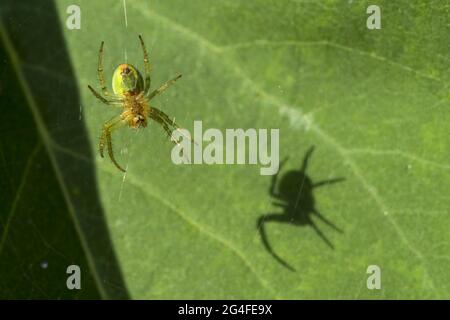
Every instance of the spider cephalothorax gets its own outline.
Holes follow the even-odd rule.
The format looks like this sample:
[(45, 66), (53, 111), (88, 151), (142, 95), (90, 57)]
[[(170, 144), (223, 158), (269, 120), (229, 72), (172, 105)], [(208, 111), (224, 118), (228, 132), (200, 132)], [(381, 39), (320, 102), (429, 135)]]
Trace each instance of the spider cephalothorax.
[(162, 111), (149, 105), (151, 99), (165, 90), (182, 76), (180, 75), (168, 81), (153, 91), (150, 91), (150, 64), (148, 58), (148, 54), (141, 36), (139, 34), (139, 38), (144, 55), (144, 60), (145, 80), (139, 71), (132, 64), (120, 64), (115, 70), (112, 79), (112, 86), (114, 94), (114, 98), (109, 98), (110, 95), (105, 84), (103, 70), (103, 50), (104, 42), (101, 43), (98, 60), (98, 77), (103, 94), (103, 96), (98, 93), (90, 86), (88, 86), (92, 93), (100, 100), (107, 105), (121, 107), (123, 111), (121, 114), (104, 123), (99, 145), (100, 154), (103, 158), (103, 152), (106, 145), (109, 156), (116, 167), (125, 172), (115, 159), (112, 147), (111, 133), (118, 128), (127, 125), (132, 128), (146, 127), (148, 117), (160, 124), (174, 143), (179, 143), (172, 138), (172, 131), (179, 129), (176, 123), (166, 114)]

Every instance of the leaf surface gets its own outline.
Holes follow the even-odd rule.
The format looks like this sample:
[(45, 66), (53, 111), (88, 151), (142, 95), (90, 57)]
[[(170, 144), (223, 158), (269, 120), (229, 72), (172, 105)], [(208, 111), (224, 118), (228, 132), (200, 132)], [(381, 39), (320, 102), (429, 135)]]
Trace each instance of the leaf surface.
[[(65, 26), (69, 1), (58, 1), (57, 7), (80, 95), (81, 115), (86, 125), (91, 150), (77, 150), (69, 140), (57, 139), (52, 149), (59, 156), (95, 167), (100, 197), (107, 224), (128, 291), (132, 298), (289, 298), (449, 298), (448, 254), (450, 245), (449, 190), (450, 186), (449, 113), (448, 3), (444, 1), (378, 1), (382, 14), (382, 30), (368, 30), (366, 25), (368, 1), (172, 1), (79, 1), (82, 14), (81, 30), (68, 30)], [(112, 136), (117, 160), (129, 170), (124, 177), (107, 158), (101, 159), (96, 150), (102, 124), (121, 111), (101, 104), (87, 89), (88, 83), (99, 89), (96, 72), (98, 51), (101, 41), (105, 41), (104, 64), (108, 86), (115, 66), (128, 61), (143, 71), (143, 60), (137, 34), (142, 34), (148, 48), (152, 65), (152, 88), (182, 72), (184, 78), (151, 102), (192, 132), (194, 120), (203, 120), (203, 129), (252, 128), (280, 128), (280, 159), (287, 159), (278, 176), (274, 196), (269, 193), (273, 177), (261, 176), (258, 165), (174, 165), (169, 157), (173, 146), (155, 122), (144, 130), (119, 129)], [(382, 290), (368, 290), (366, 269), (377, 264), (382, 270)], [(65, 109), (63, 102), (59, 115), (68, 119), (61, 133), (80, 115), (79, 108)], [(258, 224), (261, 220), (272, 252), (265, 246)], [(313, 183), (336, 178), (345, 180), (312, 188)], [(314, 146), (304, 173), (299, 173), (307, 152)], [(292, 206), (303, 214), (289, 219)], [(52, 78), (57, 72), (53, 69), (44, 71)], [(290, 271), (276, 257), (296, 270)], [(283, 199), (285, 207), (273, 205)]]

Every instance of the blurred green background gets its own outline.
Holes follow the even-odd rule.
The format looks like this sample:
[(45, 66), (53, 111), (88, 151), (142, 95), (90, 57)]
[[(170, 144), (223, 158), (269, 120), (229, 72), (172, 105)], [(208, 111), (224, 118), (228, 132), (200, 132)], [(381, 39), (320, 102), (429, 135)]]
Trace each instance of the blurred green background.
[[(7, 1), (2, 1), (0, 92), (2, 114), (0, 132), (0, 298), (21, 298), (258, 299), (365, 298), (450, 298), (449, 256), (450, 248), (450, 176), (449, 7), (449, 1), (368, 1), (170, 0), (86, 1)], [(264, 245), (256, 222), (283, 212), (269, 192), (273, 177), (259, 175), (259, 165), (174, 165), (170, 159), (172, 145), (156, 122), (143, 130), (120, 129), (113, 134), (116, 158), (129, 169), (125, 177), (107, 158), (101, 160), (97, 149), (102, 123), (121, 112), (100, 103), (87, 89), (88, 83), (99, 89), (96, 72), (98, 48), (105, 41), (104, 65), (108, 86), (115, 66), (126, 61), (143, 70), (143, 60), (137, 34), (142, 34), (150, 55), (153, 88), (181, 72), (184, 77), (162, 95), (152, 100), (152, 104), (175, 118), (180, 125), (192, 131), (194, 120), (203, 120), (203, 128), (280, 128), (280, 159), (288, 159), (278, 176), (279, 182), (293, 170), (299, 170), (310, 146), (316, 146), (305, 173), (312, 182), (343, 177), (344, 181), (309, 190), (308, 203), (298, 201), (304, 216), (295, 221), (266, 221), (265, 230), (274, 255)], [(66, 288), (66, 267), (70, 264), (81, 265), (83, 289), (71, 291)], [(372, 4), (380, 5), (382, 30), (368, 30), (366, 8)], [(382, 271), (381, 290), (367, 290), (367, 266), (378, 265)], [(66, 8), (74, 3), (81, 8), (81, 30), (68, 30)], [(322, 214), (339, 232), (306, 209), (307, 204)], [(274, 253), (296, 270), (290, 270), (276, 260)], [(287, 183), (288, 191), (301, 186)]]

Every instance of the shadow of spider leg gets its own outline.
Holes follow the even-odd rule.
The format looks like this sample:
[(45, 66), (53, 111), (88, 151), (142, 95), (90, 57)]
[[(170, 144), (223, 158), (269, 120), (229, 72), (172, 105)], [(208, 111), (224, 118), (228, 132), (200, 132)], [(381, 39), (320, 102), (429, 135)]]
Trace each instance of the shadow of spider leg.
[(269, 215), (262, 216), (258, 219), (257, 224), (257, 228), (259, 231), (262, 242), (265, 248), (272, 256), (274, 258), (281, 264), (287, 268), (292, 271), (297, 271), (291, 266), (276, 253), (272, 248), (268, 240), (265, 228), (265, 224), (268, 222), (272, 222), (289, 223), (289, 217), (279, 214), (267, 214)]
[[(336, 231), (340, 233), (343, 233), (342, 229), (338, 228), (336, 225), (326, 218), (315, 208), (312, 208), (312, 213), (323, 222)], [(345, 181), (345, 178), (333, 178), (335, 179), (324, 180), (313, 184), (312, 187), (314, 189), (318, 187), (329, 185), (340, 182)], [(332, 244), (331, 247), (333, 247)]]
[(108, 153), (111, 160), (117, 168), (123, 172), (126, 172), (117, 162), (114, 156), (112, 144), (111, 133), (115, 130), (123, 126), (127, 125), (127, 119), (125, 119), (120, 115), (119, 115), (104, 123), (103, 128), (102, 134), (100, 138), (99, 145), (99, 151), (102, 158), (104, 157), (104, 152), (105, 142), (107, 149)]
[(321, 187), (322, 186), (329, 185), (340, 182), (345, 181), (345, 178), (340, 177), (342, 178), (337, 178), (326, 180), (321, 181), (313, 184), (313, 188)]
[[(338, 228), (336, 225), (326, 218), (315, 208), (313, 208), (311, 212), (318, 218), (327, 225), (336, 231), (340, 233), (343, 233), (342, 229)], [(324, 180), (313, 184), (312, 187), (314, 189), (319, 188), (317, 187), (325, 186), (340, 182), (345, 181), (345, 178), (333, 178), (335, 179)], [(311, 220), (311, 225), (315, 230), (318, 235), (332, 248), (334, 248), (334, 247), (312, 221)]]
[[(267, 222), (278, 222), (300, 227), (307, 226), (311, 227), (327, 246), (334, 250), (333, 244), (331, 242), (319, 228), (315, 221), (314, 217), (316, 217), (322, 222), (336, 231), (342, 234), (342, 231), (328, 219), (323, 216), (317, 209), (314, 191), (316, 188), (337, 183), (346, 179), (342, 178), (336, 178), (314, 182), (307, 173), (308, 164), (311, 156), (314, 150), (313, 146), (308, 149), (305, 155), (299, 170), (287, 170), (279, 180), (278, 173), (272, 177), (269, 189), (269, 194), (274, 201), (273, 204), (283, 210), (276, 214), (272, 213), (266, 216), (261, 216), (258, 220), (258, 226), (262, 241), (267, 251), (280, 263), (291, 270), (294, 270), (274, 252), (269, 243), (264, 226)], [(280, 163), (280, 173), (286, 159)]]
[[(331, 242), (312, 220), (313, 219), (309, 219), (308, 225), (310, 225), (319, 237), (332, 249), (334, 249), (334, 245)], [(324, 217), (316, 210), (315, 209), (311, 212), (315, 215), (321, 220), (334, 229), (340, 233), (342, 233), (343, 232), (339, 229), (332, 223)]]

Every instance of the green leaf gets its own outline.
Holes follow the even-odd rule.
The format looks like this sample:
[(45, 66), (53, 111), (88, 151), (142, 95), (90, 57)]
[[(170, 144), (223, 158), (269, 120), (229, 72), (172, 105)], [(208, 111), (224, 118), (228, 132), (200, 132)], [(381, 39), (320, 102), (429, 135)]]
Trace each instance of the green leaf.
[[(74, 111), (79, 109), (78, 87), (60, 29), (57, 13), (52, 1), (44, 0), (37, 7), (33, 1), (22, 1), (19, 6), (13, 1), (2, 1), (0, 8), (2, 14), (0, 24), (0, 56), (1, 66), (0, 79), (2, 110), (0, 148), (0, 195), (0, 298), (6, 299), (107, 298), (125, 298), (127, 295), (110, 241), (102, 207), (99, 201), (93, 166), (89, 163), (58, 152), (57, 146), (63, 146), (75, 153), (82, 153), (87, 157), (91, 157), (86, 131), (83, 122), (79, 121)], [(81, 290), (69, 290), (66, 284), (69, 275), (66, 271), (69, 265), (79, 265), (81, 272)]]
[[(380, 1), (382, 30), (368, 30), (366, 25), (368, 1), (212, 1), (77, 1), (81, 9), (81, 30), (68, 30), (65, 25), (71, 0), (57, 1), (61, 29), (68, 49), (48, 42), (40, 26), (23, 25), (21, 30), (30, 30), (27, 41), (19, 41), (25, 32), (10, 37), (28, 72), (34, 72), (28, 87), (50, 136), (39, 136), (50, 163), (57, 191), (39, 197), (42, 202), (56, 197), (72, 220), (66, 223), (80, 239), (77, 257), (85, 257), (95, 286), (103, 297), (115, 297), (126, 288), (131, 298), (290, 298), (450, 298), (450, 279), (447, 271), (450, 245), (450, 216), (449, 111), (448, 4), (444, 1)], [(125, 176), (106, 158), (98, 156), (97, 146), (102, 124), (120, 112), (101, 103), (87, 89), (88, 83), (97, 89), (97, 55), (101, 41), (105, 41), (104, 64), (108, 86), (115, 66), (126, 61), (143, 70), (143, 60), (137, 34), (141, 33), (150, 53), (153, 88), (182, 72), (183, 78), (151, 103), (176, 119), (180, 125), (192, 131), (194, 120), (203, 120), (203, 128), (280, 128), (280, 159), (287, 159), (277, 178), (275, 192), (289, 204), (285, 208), (272, 204), (279, 201), (269, 193), (273, 177), (261, 176), (257, 165), (174, 165), (169, 157), (173, 146), (157, 123), (152, 123), (144, 130), (120, 129), (112, 134), (117, 161), (128, 168)], [(381, 290), (367, 290), (367, 267), (378, 264), (382, 273)], [(121, 282), (116, 263), (103, 255), (104, 251), (114, 258), (108, 232), (126, 285)], [(312, 188), (313, 183), (338, 178), (345, 180)], [(265, 220), (266, 245), (257, 224)], [(306, 170), (301, 172), (302, 163), (313, 145)], [(3, 169), (18, 175), (26, 171), (25, 163), (17, 170)], [(13, 136), (17, 129), (1, 126), (5, 133)], [(99, 225), (104, 239), (98, 243), (95, 234)], [(19, 159), (28, 159), (32, 148), (28, 147)], [(47, 14), (40, 3), (32, 9)], [(62, 52), (70, 57), (70, 61), (60, 61)], [(114, 273), (104, 272), (113, 265)], [(76, 251), (65, 248), (65, 255)], [(47, 54), (32, 56), (42, 50)], [(8, 199), (19, 193), (12, 191)]]

